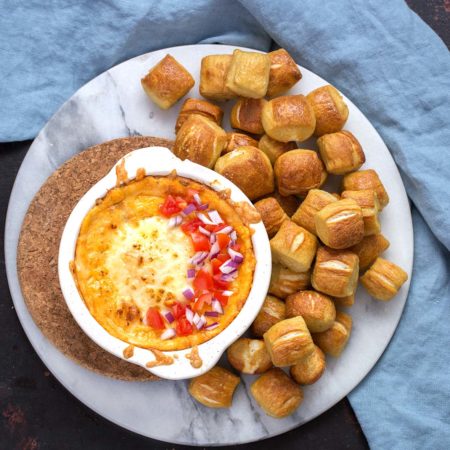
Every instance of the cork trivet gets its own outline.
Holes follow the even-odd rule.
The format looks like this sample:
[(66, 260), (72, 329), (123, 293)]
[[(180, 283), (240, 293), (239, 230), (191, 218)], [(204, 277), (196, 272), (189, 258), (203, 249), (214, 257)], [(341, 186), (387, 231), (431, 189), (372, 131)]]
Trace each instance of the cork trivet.
[(64, 226), (71, 211), (78, 201), (91, 186), (108, 173), (112, 166), (124, 155), (135, 149), (152, 146), (172, 147), (172, 142), (162, 139), (150, 137), (131, 137), (117, 139), (89, 148), (70, 159), (49, 177), (31, 202), (23, 223), (18, 248), (17, 266), (22, 292), (29, 310), (35, 322), (47, 338), (63, 353), (86, 368), (107, 376), (122, 380), (145, 381), (158, 379), (141, 367), (122, 360), (103, 350), (86, 335), (77, 324), (68, 309), (60, 289), (57, 270), (57, 263), (60, 240)]

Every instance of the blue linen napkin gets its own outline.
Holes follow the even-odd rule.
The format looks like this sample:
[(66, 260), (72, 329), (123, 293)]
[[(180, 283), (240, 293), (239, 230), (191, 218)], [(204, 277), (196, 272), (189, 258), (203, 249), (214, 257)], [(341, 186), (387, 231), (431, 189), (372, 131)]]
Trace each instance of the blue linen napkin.
[(49, 8), (38, 1), (3, 2), (8, 13), (0, 15), (0, 141), (25, 139), (34, 136), (49, 117), (79, 86), (116, 63), (154, 49), (197, 42), (242, 45), (263, 50), (269, 49), (271, 38), (291, 52), (297, 61), (334, 84), (354, 101), (380, 132), (399, 166), (408, 194), (417, 209), (413, 208), (415, 243), (414, 273), (405, 312), (393, 339), (379, 363), (350, 396), (350, 400), (371, 446), (379, 449), (448, 448), (450, 443), (450, 337), (448, 322), (450, 315), (450, 189), (447, 181), (450, 177), (450, 56), (442, 41), (400, 0), (381, 2), (364, 0), (280, 1), (248, 0), (235, 1), (203, 0), (192, 2), (161, 0), (157, 2), (114, 0), (104, 3), (55, 0)]

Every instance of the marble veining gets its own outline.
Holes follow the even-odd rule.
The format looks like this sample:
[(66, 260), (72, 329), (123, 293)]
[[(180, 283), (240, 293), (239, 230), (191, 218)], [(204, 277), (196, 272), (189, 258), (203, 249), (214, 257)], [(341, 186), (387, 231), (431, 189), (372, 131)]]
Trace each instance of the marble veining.
[[(111, 139), (133, 135), (150, 135), (174, 139), (173, 129), (181, 102), (168, 111), (159, 110), (144, 94), (140, 85), (140, 79), (148, 69), (169, 52), (183, 63), (198, 82), (189, 95), (198, 96), (198, 86), (200, 59), (207, 54), (232, 52), (233, 48), (225, 46), (202, 45), (181, 47), (149, 53), (120, 64), (92, 80), (72, 96), (49, 121), (34, 141), (21, 167), (11, 196), (6, 223), (5, 249), (8, 279), (16, 310), (23, 326), (33, 346), (46, 365), (68, 390), (88, 406), (108, 419), (130, 430), (159, 440), (197, 445), (215, 445), (240, 443), (261, 439), (287, 431), (312, 419), (336, 403), (358, 384), (380, 357), (395, 330), (406, 300), (408, 284), (404, 286), (396, 300), (386, 304), (374, 301), (363, 290), (359, 288), (355, 306), (349, 310), (354, 319), (354, 328), (348, 346), (339, 360), (328, 358), (327, 370), (318, 383), (304, 389), (305, 399), (298, 411), (290, 417), (280, 420), (266, 416), (252, 398), (249, 389), (255, 376), (244, 376), (235, 394), (232, 408), (225, 410), (214, 410), (203, 407), (189, 396), (186, 382), (170, 382), (166, 381), (143, 383), (112, 380), (84, 369), (66, 358), (45, 339), (30, 317), (21, 294), (16, 273), (16, 252), (21, 223), (31, 200), (46, 178), (60, 165), (82, 149)], [(391, 197), (391, 202), (382, 214), (383, 232), (392, 243), (386, 256), (399, 264), (410, 274), (412, 262), (412, 227), (408, 201), (397, 169), (382, 140), (361, 112), (349, 100), (350, 116), (346, 128), (353, 132), (361, 142), (367, 157), (366, 166), (374, 168), (378, 171)], [(303, 68), (303, 79), (291, 92), (304, 93), (327, 82)], [(313, 148), (313, 143), (302, 143), (302, 148)], [(226, 116), (232, 106), (226, 104)], [(224, 126), (229, 127), (228, 118)]]

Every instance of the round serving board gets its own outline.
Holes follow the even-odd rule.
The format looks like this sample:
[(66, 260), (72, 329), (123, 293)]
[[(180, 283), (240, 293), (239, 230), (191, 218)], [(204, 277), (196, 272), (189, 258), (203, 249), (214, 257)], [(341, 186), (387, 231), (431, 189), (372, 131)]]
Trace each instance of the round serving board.
[[(20, 169), (12, 192), (7, 216), (5, 236), (6, 267), (11, 292), (18, 316), (33, 346), (48, 368), (69, 391), (94, 411), (115, 423), (132, 431), (160, 440), (194, 445), (235, 444), (261, 439), (279, 434), (307, 422), (331, 407), (356, 387), (381, 356), (396, 328), (406, 300), (409, 282), (404, 285), (396, 299), (387, 303), (373, 301), (363, 289), (358, 290), (356, 304), (349, 310), (354, 320), (352, 335), (347, 347), (339, 359), (328, 358), (325, 374), (317, 383), (304, 389), (304, 402), (295, 414), (285, 419), (272, 419), (261, 411), (249, 394), (249, 386), (255, 377), (245, 375), (235, 394), (232, 408), (223, 410), (213, 410), (203, 407), (189, 396), (186, 382), (140, 382), (118, 381), (90, 371), (67, 358), (46, 339), (32, 320), (21, 293), (17, 272), (17, 248), (21, 226), (30, 202), (48, 176), (73, 155), (90, 146), (116, 138), (134, 135), (146, 135), (174, 139), (173, 129), (181, 102), (165, 112), (150, 101), (141, 88), (140, 79), (152, 66), (169, 52), (190, 71), (197, 83), (188, 95), (198, 96), (199, 75), (201, 58), (209, 54), (231, 53), (235, 47), (214, 45), (194, 45), (160, 50), (131, 59), (105, 72), (84, 86), (70, 98), (50, 120), (34, 141)], [(392, 244), (384, 256), (403, 267), (411, 277), (413, 253), (412, 224), (407, 196), (398, 171), (388, 150), (377, 132), (354, 104), (346, 99), (351, 114), (345, 128), (356, 134), (364, 149), (367, 161), (365, 166), (377, 170), (392, 199), (381, 215), (383, 233)], [(304, 94), (328, 82), (302, 67), (303, 78), (290, 92)], [(315, 148), (311, 142), (302, 143), (302, 148)], [(225, 107), (225, 118), (231, 107), (230, 101)]]

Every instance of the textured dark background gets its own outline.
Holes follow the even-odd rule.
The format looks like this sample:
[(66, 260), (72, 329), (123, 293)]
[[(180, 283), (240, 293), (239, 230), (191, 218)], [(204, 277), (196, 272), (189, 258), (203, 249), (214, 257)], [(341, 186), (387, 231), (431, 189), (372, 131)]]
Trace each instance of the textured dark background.
[[(41, 449), (69, 450), (82, 448), (115, 450), (124, 449), (175, 449), (186, 448), (144, 438), (117, 427), (91, 411), (65, 390), (46, 368), (33, 350), (22, 329), (14, 310), (6, 279), (3, 245), (4, 239), (4, 224), (9, 196), (17, 171), (32, 141), (0, 144), (0, 215), (2, 219), (0, 240), (1, 260), (0, 283), (1, 300), (0, 305), (0, 336), (2, 347), (2, 359), (0, 363), (0, 450), (34, 450)], [(233, 447), (241, 449), (271, 449), (275, 447), (282, 449), (367, 449), (368, 444), (348, 401), (344, 399), (328, 411), (309, 423), (288, 433), (256, 443)], [(407, 0), (408, 5), (417, 13), (436, 31), (449, 47), (450, 41), (450, 0)]]

